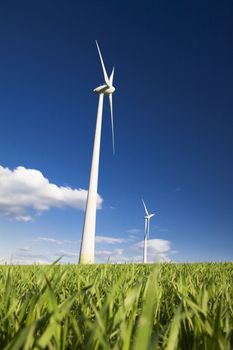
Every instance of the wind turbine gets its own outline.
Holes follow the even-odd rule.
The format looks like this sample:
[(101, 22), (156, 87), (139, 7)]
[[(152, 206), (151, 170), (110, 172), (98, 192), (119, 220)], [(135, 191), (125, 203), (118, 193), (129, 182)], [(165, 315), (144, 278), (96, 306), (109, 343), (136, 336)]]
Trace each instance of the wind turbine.
[(146, 207), (144, 200), (142, 199), (143, 204), (145, 211), (145, 217), (144, 215), (145, 223), (144, 240), (144, 244), (143, 259), (143, 263), (147, 263), (147, 240), (149, 237), (149, 229), (150, 219), (156, 214), (149, 214), (149, 213)]
[(102, 119), (103, 103), (104, 95), (108, 95), (109, 99), (111, 120), (112, 133), (113, 153), (115, 152), (114, 137), (113, 111), (112, 104), (112, 94), (114, 93), (115, 89), (113, 85), (114, 67), (110, 76), (108, 77), (103, 60), (99, 46), (96, 40), (96, 45), (98, 50), (103, 72), (105, 84), (97, 87), (94, 90), (99, 96), (96, 125), (94, 142), (92, 160), (90, 175), (89, 186), (86, 205), (85, 216), (83, 228), (82, 237), (79, 260), (79, 264), (90, 264), (94, 263), (95, 239), (96, 213), (98, 179), (99, 161), (100, 149), (101, 133)]

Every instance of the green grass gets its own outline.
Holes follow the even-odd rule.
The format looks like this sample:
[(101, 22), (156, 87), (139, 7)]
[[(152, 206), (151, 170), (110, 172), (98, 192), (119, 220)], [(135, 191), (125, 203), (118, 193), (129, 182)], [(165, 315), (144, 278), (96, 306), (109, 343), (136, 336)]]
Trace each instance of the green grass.
[(33, 349), (101, 349), (144, 350), (148, 349), (185, 350), (199, 349), (224, 350), (233, 349), (233, 263), (199, 263), (201, 264), (121, 265), (95, 265), (89, 266), (67, 265), (37, 266), (0, 266), (0, 349), (28, 350)]

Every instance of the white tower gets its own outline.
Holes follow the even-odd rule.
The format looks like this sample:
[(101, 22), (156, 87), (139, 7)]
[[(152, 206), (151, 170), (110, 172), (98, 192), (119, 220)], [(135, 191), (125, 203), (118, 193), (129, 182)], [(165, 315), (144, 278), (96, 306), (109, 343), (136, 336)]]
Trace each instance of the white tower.
[(156, 214), (149, 214), (143, 199), (142, 200), (145, 211), (145, 215), (144, 217), (145, 223), (144, 238), (144, 242), (143, 259), (143, 263), (147, 263), (147, 241), (149, 237), (149, 229), (150, 219)]
[(102, 119), (103, 103), (104, 95), (108, 95), (109, 99), (111, 116), (112, 133), (113, 147), (113, 153), (114, 151), (114, 129), (113, 122), (112, 99), (112, 93), (116, 90), (113, 86), (114, 68), (109, 78), (108, 78), (101, 53), (98, 44), (96, 40), (96, 43), (100, 58), (104, 76), (105, 84), (98, 87), (93, 91), (99, 94), (99, 101), (98, 105), (96, 125), (92, 160), (89, 184), (89, 188), (87, 198), (85, 214), (82, 237), (79, 260), (79, 264), (90, 264), (94, 263), (95, 241), (96, 213), (97, 198), (98, 180), (99, 163), (100, 147), (101, 135)]

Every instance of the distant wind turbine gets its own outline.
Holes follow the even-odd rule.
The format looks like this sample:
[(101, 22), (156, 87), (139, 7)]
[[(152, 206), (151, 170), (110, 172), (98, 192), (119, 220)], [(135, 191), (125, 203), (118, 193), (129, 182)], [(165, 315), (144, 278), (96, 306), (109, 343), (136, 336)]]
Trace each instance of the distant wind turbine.
[(149, 229), (150, 219), (156, 214), (149, 214), (149, 213), (146, 207), (144, 200), (142, 198), (143, 205), (145, 210), (145, 214), (144, 218), (145, 222), (144, 241), (144, 245), (143, 258), (143, 263), (147, 263), (147, 240), (149, 237)]
[(111, 120), (112, 133), (113, 153), (115, 152), (114, 135), (113, 113), (112, 100), (112, 94), (114, 93), (115, 89), (113, 85), (114, 67), (110, 76), (108, 77), (103, 60), (99, 46), (97, 40), (96, 43), (101, 63), (102, 66), (105, 84), (97, 87), (93, 91), (99, 94), (99, 98), (97, 116), (92, 161), (87, 199), (81, 244), (79, 260), (79, 264), (90, 264), (94, 263), (95, 239), (96, 213), (97, 196), (98, 178), (99, 163), (100, 147), (101, 133), (102, 119), (103, 103), (104, 95), (108, 95), (109, 99)]

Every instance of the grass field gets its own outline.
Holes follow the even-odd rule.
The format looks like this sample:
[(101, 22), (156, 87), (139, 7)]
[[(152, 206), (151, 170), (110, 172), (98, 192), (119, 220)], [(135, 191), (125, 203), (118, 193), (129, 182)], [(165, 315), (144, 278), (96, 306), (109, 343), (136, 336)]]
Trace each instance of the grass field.
[(99, 265), (85, 266), (56, 264), (49, 266), (0, 266), (0, 349), (86, 349), (129, 349), (142, 350), (147, 349), (186, 350), (197, 349), (224, 350), (233, 349), (233, 263), (198, 263), (200, 264), (120, 265)]

